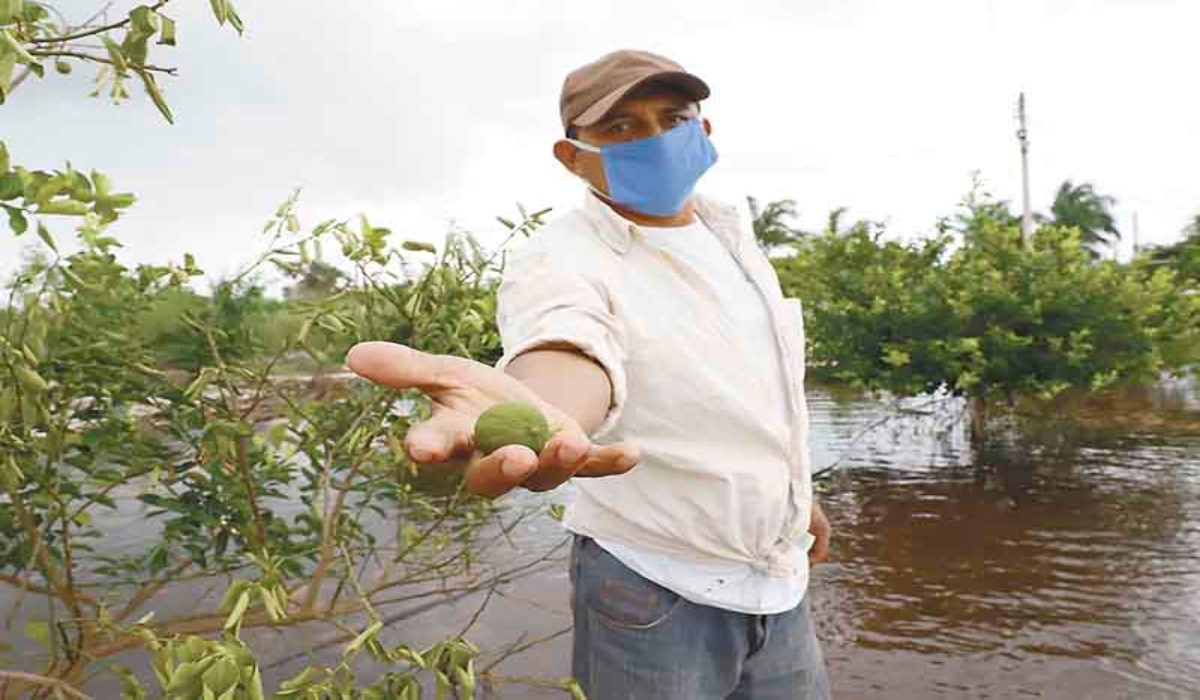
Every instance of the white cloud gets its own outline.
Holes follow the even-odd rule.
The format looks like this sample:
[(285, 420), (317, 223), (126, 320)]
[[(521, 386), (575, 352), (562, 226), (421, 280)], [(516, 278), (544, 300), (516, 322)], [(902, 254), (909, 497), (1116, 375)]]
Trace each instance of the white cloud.
[[(1182, 1), (1035, 2), (1031, 0), (681, 2), (610, 1), (600, 9), (559, 2), (386, 2), (324, 3), (296, 0), (286, 3), (240, 3), (248, 31), (243, 39), (214, 26), (205, 3), (180, 4), (180, 47), (159, 54), (182, 69), (167, 89), (180, 123), (168, 127), (141, 96), (120, 108), (86, 99), (87, 77), (28, 83), (0, 110), (0, 133), (20, 163), (53, 168), (69, 158), (78, 166), (99, 168), (142, 199), (117, 230), (135, 260), (158, 260), (193, 250), (212, 272), (231, 269), (257, 252), (260, 224), (293, 187), (303, 186), (302, 210), (312, 219), (366, 212), (403, 235), (435, 240), (453, 218), (493, 241), (501, 234), (493, 215), (511, 212), (517, 199), (530, 206), (570, 207), (581, 188), (549, 155), (558, 132), (557, 99), (562, 77), (573, 67), (615, 47), (644, 47), (674, 56), (711, 83), (715, 95), (705, 107), (722, 160), (703, 186), (722, 197), (795, 198), (808, 226), (818, 226), (832, 207), (850, 205), (854, 217), (889, 218), (898, 236), (929, 230), (938, 215), (949, 213), (969, 185), (969, 172), (979, 168), (997, 194), (1019, 204), (1019, 164), (1012, 117), (1016, 93), (1025, 90), (1030, 102), (1034, 205), (1044, 210), (1061, 179), (1089, 180), (1116, 197), (1123, 226), (1138, 211), (1143, 242), (1168, 242), (1200, 207), (1200, 179), (1194, 174), (1200, 151), (1200, 93), (1190, 88), (1200, 49), (1194, 40), (1200, 5)], [(18, 245), (0, 235), (0, 270), (9, 268)], [(68, 4), (77, 17), (93, 4), (77, 0)]]

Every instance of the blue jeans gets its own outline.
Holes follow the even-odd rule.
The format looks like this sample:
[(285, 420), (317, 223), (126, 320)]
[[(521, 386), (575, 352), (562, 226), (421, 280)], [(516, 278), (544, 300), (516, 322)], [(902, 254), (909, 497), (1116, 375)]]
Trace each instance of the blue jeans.
[(809, 613), (807, 599), (793, 610), (775, 615), (751, 615), (695, 604), (633, 572), (589, 538), (575, 536), (570, 567), (574, 623), (573, 674), (590, 700), (822, 700), (830, 697), (824, 661)]

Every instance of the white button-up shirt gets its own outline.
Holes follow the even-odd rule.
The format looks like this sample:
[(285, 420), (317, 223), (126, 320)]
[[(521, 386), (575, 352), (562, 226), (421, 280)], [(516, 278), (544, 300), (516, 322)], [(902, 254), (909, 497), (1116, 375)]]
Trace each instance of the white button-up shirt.
[[(554, 220), (509, 256), (498, 295), (498, 321), (505, 352), (497, 366), (503, 368), (516, 356), (547, 343), (568, 342), (596, 360), (607, 372), (615, 394), (612, 407), (592, 438), (599, 442), (631, 441), (642, 449), (641, 465), (621, 476), (574, 480), (576, 495), (563, 520), (570, 530), (603, 541), (700, 563), (748, 565), (776, 577), (807, 576), (807, 558), (803, 555), (812, 499), (807, 410), (803, 395), (804, 339), (800, 302), (783, 297), (773, 268), (734, 209), (697, 196), (696, 214), (725, 247), (762, 298), (768, 312), (779, 368), (747, 366), (770, 355), (743, 352), (744, 339), (729, 338), (721, 288), (675, 257), (648, 243), (639, 229), (589, 193), (583, 206)], [(760, 391), (748, 377), (766, 377), (777, 371), (785, 378), (786, 413), (781, 415), (769, 392)]]

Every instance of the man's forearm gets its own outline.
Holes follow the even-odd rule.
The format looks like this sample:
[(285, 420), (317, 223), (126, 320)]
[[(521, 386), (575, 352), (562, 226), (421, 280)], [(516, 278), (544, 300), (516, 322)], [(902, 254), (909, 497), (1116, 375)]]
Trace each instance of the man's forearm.
[(507, 367), (506, 372), (520, 380), (546, 401), (569, 415), (590, 435), (603, 421), (611, 405), (612, 389), (607, 373), (598, 363), (569, 346), (551, 346), (530, 351), (515, 358)]

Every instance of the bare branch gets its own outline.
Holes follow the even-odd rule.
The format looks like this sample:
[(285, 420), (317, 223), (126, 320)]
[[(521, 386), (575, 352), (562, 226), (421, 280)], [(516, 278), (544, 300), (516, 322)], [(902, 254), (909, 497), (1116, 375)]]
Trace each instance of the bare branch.
[[(0, 670), (0, 679), (15, 681), (28, 686), (38, 686), (52, 689), (56, 694), (82, 700), (93, 700), (91, 697), (81, 692), (62, 680), (25, 672)], [(17, 696), (21, 694), (22, 686), (18, 686)]]

